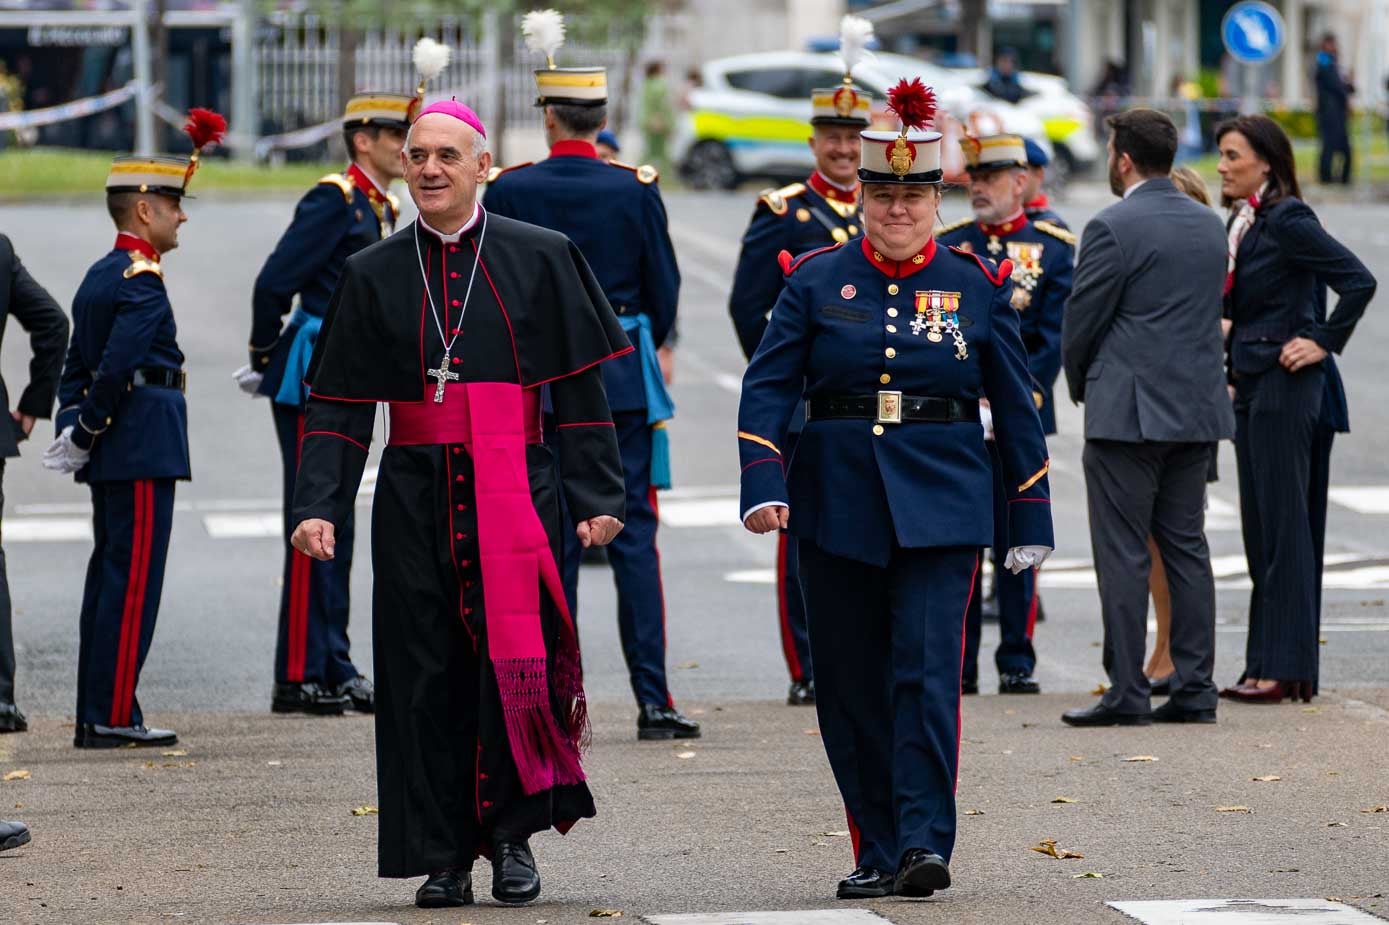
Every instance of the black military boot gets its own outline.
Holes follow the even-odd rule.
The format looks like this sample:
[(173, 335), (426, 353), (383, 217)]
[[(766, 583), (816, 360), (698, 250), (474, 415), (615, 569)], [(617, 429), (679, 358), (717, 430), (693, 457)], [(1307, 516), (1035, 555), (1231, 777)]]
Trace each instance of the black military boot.
[(363, 676), (359, 675), (354, 678), (344, 682), (337, 687), (335, 693), (341, 697), (347, 697), (353, 710), (360, 713), (374, 713), (374, 688), (371, 681)]
[(331, 691), (316, 682), (302, 683), (275, 683), (272, 694), (272, 713), (302, 713), (314, 715), (341, 715), (350, 703), (347, 694)]
[(0, 851), (12, 849), (31, 842), (31, 834), (24, 822), (0, 820)]
[(864, 866), (859, 866), (847, 877), (839, 882), (837, 890), (837, 899), (878, 898), (891, 895), (894, 891), (895, 877), (893, 873)]
[(494, 844), (492, 857), (493, 871), (492, 895), (500, 903), (511, 905), (525, 904), (537, 899), (541, 890), (541, 882), (533, 856), (526, 840), (499, 837)]
[(999, 677), (999, 686), (998, 690), (1000, 694), (1040, 694), (1040, 686), (1030, 673), (1018, 672), (1002, 672)]
[(148, 728), (142, 725), (119, 727), (110, 727), (97, 724), (84, 723), (78, 725), (74, 739), (74, 747), (88, 749), (103, 749), (127, 747), (163, 747), (177, 744), (177, 736), (174, 731), (156, 728)]
[(654, 704), (642, 704), (638, 719), (638, 740), (661, 740), (699, 738), (701, 734), (700, 723), (690, 720), (673, 707)]
[(792, 683), (789, 689), (787, 700), (788, 705), (794, 706), (815, 705), (816, 699), (814, 680), (810, 681), (797, 681)]
[(0, 733), (19, 732), (28, 731), (27, 720), (17, 706), (11, 703), (0, 702)]
[(898, 896), (917, 897), (929, 897), (937, 890), (945, 889), (950, 886), (951, 880), (947, 863), (938, 855), (922, 849), (908, 849), (903, 855), (896, 875), (895, 892)]

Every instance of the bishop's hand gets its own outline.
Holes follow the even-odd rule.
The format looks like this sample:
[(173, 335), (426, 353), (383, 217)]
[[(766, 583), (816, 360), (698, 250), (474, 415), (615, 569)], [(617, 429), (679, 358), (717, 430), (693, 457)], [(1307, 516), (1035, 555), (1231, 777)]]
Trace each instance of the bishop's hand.
[(585, 548), (592, 546), (601, 546), (609, 544), (623, 528), (624, 524), (614, 517), (607, 515), (601, 515), (576, 524), (576, 532), (581, 544)]
[(295, 549), (315, 559), (326, 561), (334, 559), (335, 541), (335, 529), (332, 523), (323, 519), (311, 518), (303, 521), (296, 528), (291, 538), (291, 542)]

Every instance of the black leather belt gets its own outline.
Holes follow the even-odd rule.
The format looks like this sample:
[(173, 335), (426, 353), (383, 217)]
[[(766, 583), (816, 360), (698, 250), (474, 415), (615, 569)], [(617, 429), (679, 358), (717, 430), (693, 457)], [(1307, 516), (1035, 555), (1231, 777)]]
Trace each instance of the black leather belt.
[(132, 376), (132, 387), (149, 387), (170, 388), (185, 392), (186, 384), (186, 374), (183, 370), (157, 367), (137, 369)]
[(814, 397), (806, 401), (807, 420), (832, 419), (864, 419), (884, 423), (932, 422), (939, 423), (976, 422), (980, 421), (978, 402), (955, 398), (904, 395), (899, 392), (879, 392), (875, 395)]

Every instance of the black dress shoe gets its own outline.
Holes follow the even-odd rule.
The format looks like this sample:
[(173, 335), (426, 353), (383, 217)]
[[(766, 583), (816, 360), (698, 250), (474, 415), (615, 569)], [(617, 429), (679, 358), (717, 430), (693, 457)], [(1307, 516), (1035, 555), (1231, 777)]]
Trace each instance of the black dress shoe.
[(699, 738), (701, 734), (700, 724), (688, 719), (673, 707), (650, 704), (642, 704), (638, 719), (638, 740), (659, 740)]
[(1152, 722), (1165, 723), (1180, 723), (1213, 724), (1217, 722), (1216, 709), (1184, 709), (1169, 701), (1151, 711)]
[(529, 903), (539, 896), (541, 889), (540, 879), (533, 856), (526, 841), (499, 840), (494, 844), (492, 860), (493, 868), (492, 896), (500, 903), (514, 905)]
[(1152, 696), (1170, 696), (1172, 683), (1175, 677), (1174, 673), (1159, 679), (1150, 679), (1150, 691)]
[(341, 715), (347, 707), (350, 701), (346, 694), (331, 691), (316, 682), (302, 683), (275, 683), (272, 695), (272, 713), (301, 713), (315, 715)]
[(13, 703), (0, 703), (0, 733), (19, 732), (26, 732), (28, 728), (26, 718)]
[(1105, 706), (1101, 702), (1090, 708), (1070, 710), (1063, 713), (1062, 720), (1068, 725), (1079, 727), (1125, 726), (1146, 726), (1153, 722), (1152, 712), (1138, 714), (1122, 713)]
[(847, 877), (839, 882), (836, 896), (841, 899), (876, 898), (892, 895), (894, 890), (895, 874), (864, 866), (859, 866)]
[(980, 692), (977, 680), (964, 680), (961, 684), (961, 693), (964, 695), (976, 695)]
[(792, 683), (789, 690), (787, 700), (788, 705), (794, 706), (815, 705), (815, 687), (813, 681), (801, 681)]
[(112, 727), (86, 723), (78, 725), (74, 740), (74, 746), (78, 748), (95, 749), (104, 749), (128, 747), (159, 747), (177, 744), (177, 736), (174, 731), (156, 728), (148, 728), (142, 725), (119, 727)]
[(31, 841), (31, 836), (28, 828), (23, 822), (0, 820), (0, 851), (16, 848)]
[(895, 882), (895, 893), (900, 896), (913, 897), (929, 897), (937, 890), (949, 888), (951, 881), (948, 865), (941, 856), (922, 849), (910, 849), (904, 853), (899, 865)]
[(374, 713), (374, 688), (371, 681), (360, 675), (339, 685), (336, 690), (337, 697), (347, 697), (353, 710), (360, 713)]
[(1006, 672), (999, 675), (999, 694), (1040, 694), (1040, 684), (1028, 673), (1014, 672)]
[(417, 889), (415, 904), (422, 908), (437, 908), (454, 907), (472, 904), (474, 900), (471, 883), (471, 875), (469, 871), (446, 871), (430, 875), (423, 885)]

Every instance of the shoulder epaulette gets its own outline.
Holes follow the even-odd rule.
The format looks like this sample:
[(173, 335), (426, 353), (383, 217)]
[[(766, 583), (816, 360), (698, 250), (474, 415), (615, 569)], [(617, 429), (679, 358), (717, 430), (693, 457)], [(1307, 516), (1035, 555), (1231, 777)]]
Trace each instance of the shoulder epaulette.
[(797, 258), (793, 258), (789, 251), (785, 250), (780, 251), (777, 258), (784, 275), (789, 276), (795, 272), (801, 265), (811, 258), (837, 249), (842, 246), (843, 242), (809, 251)]
[(128, 279), (144, 273), (152, 273), (162, 280), (163, 276), (161, 265), (157, 262), (148, 259), (135, 251), (128, 251), (132, 263), (123, 272), (123, 278)]
[(640, 183), (647, 185), (654, 183), (659, 179), (659, 172), (655, 166), (649, 164), (639, 165), (633, 165), (611, 159), (608, 163), (612, 166), (632, 171)]
[(963, 257), (973, 260), (996, 287), (1002, 286), (1012, 275), (1013, 267), (1012, 261), (1006, 258), (994, 269), (990, 269), (990, 263), (977, 254), (951, 245), (948, 250)]
[(935, 236), (939, 237), (945, 234), (959, 229), (965, 227), (974, 222), (974, 218), (965, 218), (940, 227), (934, 232)]
[(766, 204), (773, 214), (780, 216), (786, 214), (789, 208), (788, 200), (803, 193), (806, 187), (803, 183), (794, 183), (778, 189), (767, 189), (758, 194), (761, 201)]
[(1077, 244), (1077, 236), (1072, 232), (1046, 220), (1034, 221), (1033, 224), (1039, 231), (1054, 237), (1072, 246)]
[(500, 167), (494, 166), (489, 172), (485, 182), (491, 183), (504, 174), (532, 165), (535, 162), (527, 161), (504, 167)]
[(400, 212), (400, 200), (398, 196), (392, 193), (388, 192), (385, 195), (391, 207), (394, 214), (398, 216)]
[(349, 205), (353, 202), (355, 185), (351, 179), (341, 174), (334, 173), (325, 176), (319, 179), (318, 184), (325, 185), (329, 184), (337, 186), (341, 191), (346, 201)]

